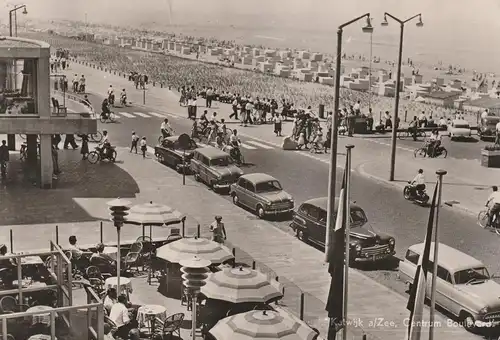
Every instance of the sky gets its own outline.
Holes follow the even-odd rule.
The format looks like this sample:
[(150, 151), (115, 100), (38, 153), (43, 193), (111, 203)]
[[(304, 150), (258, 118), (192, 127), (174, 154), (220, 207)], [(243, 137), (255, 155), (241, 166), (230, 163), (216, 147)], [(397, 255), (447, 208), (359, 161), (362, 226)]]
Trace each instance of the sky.
[[(467, 58), (472, 58), (476, 52), (480, 63), (484, 61), (490, 63), (500, 54), (497, 32), (500, 32), (500, 0), (347, 0), (158, 0), (23, 0), (29, 9), (26, 18), (65, 19), (84, 21), (86, 14), (89, 22), (106, 23), (139, 27), (145, 25), (167, 25), (172, 24), (179, 27), (198, 27), (200, 32), (218, 29), (230, 28), (236, 32), (225, 29), (228, 40), (239, 34), (243, 39), (246, 34), (254, 34), (279, 39), (288, 39), (298, 30), (312, 39), (321, 34), (325, 40), (331, 34), (332, 45), (334, 45), (336, 28), (339, 24), (370, 11), (375, 29), (373, 36), (374, 41), (397, 43), (398, 37), (398, 26), (393, 21), (388, 28), (380, 28), (384, 10), (402, 19), (421, 12), (425, 27), (417, 29), (413, 24), (405, 27), (405, 44), (412, 53), (418, 53), (419, 48), (426, 54), (430, 49), (437, 53), (448, 53), (452, 50), (456, 58), (466, 58), (459, 53), (467, 50)], [(360, 32), (361, 23), (346, 28), (345, 32), (354, 39), (367, 40)], [(8, 5), (17, 2), (0, 0), (3, 4), (5, 21), (8, 16)]]

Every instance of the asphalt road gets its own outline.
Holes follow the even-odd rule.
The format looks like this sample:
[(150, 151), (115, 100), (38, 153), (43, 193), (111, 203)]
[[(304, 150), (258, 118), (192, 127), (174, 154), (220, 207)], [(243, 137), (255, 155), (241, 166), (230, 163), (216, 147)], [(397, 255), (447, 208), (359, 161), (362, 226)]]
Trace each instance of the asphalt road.
[[(429, 210), (410, 203), (404, 200), (401, 192), (392, 187), (386, 186), (366, 178), (354, 171), (352, 178), (352, 198), (364, 208), (373, 227), (396, 238), (397, 257), (401, 258), (410, 245), (422, 242)], [(242, 149), (248, 164), (243, 169), (246, 173), (261, 172), (271, 174), (280, 180), (285, 190), (292, 194), (298, 204), (308, 199), (327, 195), (328, 175), (328, 165), (295, 152), (285, 152), (272, 146), (243, 137), (241, 142), (248, 147)], [(440, 217), (440, 238), (444, 243), (461, 250), (483, 261), (493, 274), (500, 271), (498, 239), (495, 235), (478, 227), (475, 218), (461, 213), (444, 208)], [(99, 130), (107, 129), (114, 144), (121, 146), (129, 146), (131, 133), (134, 130), (139, 136), (147, 136), (149, 146), (154, 146), (159, 133), (159, 127), (163, 118), (151, 115), (150, 110), (136, 107), (115, 108), (119, 118), (117, 123), (99, 124)], [(403, 294), (404, 286), (396, 280), (394, 268), (379, 269), (371, 266), (360, 268), (369, 276)], [(176, 117), (168, 118), (177, 134), (190, 131), (190, 124), (187, 120)], [(288, 221), (272, 221), (276, 227), (289, 232)], [(90, 94), (91, 103), (100, 103), (103, 99)], [(374, 151), (385, 146), (375, 142), (372, 146)], [(125, 117), (118, 112), (125, 112), (134, 117)], [(341, 186), (339, 172), (337, 180), (337, 189)], [(148, 115), (148, 119), (140, 115)]]
[[(452, 142), (448, 136), (442, 136), (442, 144), (448, 151), (448, 157), (459, 159), (478, 160), (481, 158), (480, 150), (486, 145), (492, 144), (495, 140), (483, 141), (479, 140), (478, 136), (473, 132), (472, 138), (467, 140), (453, 141)], [(397, 145), (401, 147), (406, 148), (412, 151), (422, 146), (424, 141), (420, 137), (416, 142), (411, 138), (397, 139)], [(385, 135), (375, 135), (372, 137), (367, 137), (367, 139), (372, 139), (382, 144), (391, 145), (391, 136), (389, 132)]]

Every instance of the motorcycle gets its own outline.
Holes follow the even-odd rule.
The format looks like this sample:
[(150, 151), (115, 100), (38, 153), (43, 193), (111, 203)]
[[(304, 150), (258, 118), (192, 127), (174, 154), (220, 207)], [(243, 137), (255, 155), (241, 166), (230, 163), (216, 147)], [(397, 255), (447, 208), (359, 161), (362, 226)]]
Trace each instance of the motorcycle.
[(223, 149), (224, 152), (228, 153), (235, 163), (239, 166), (245, 164), (245, 161), (242, 153), (239, 147), (235, 147), (230, 145), (226, 145)]
[(411, 181), (408, 181), (408, 185), (404, 187), (403, 194), (403, 195), (405, 199), (416, 203), (422, 206), (426, 206), (427, 205), (429, 200), (429, 196), (426, 194), (425, 189), (420, 191), (417, 191), (415, 187), (411, 184)]

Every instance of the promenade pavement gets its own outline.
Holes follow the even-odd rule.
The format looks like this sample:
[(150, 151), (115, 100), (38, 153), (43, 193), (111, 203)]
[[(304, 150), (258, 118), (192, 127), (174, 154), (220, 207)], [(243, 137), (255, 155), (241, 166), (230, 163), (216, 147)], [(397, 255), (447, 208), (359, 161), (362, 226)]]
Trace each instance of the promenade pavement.
[[(55, 225), (59, 226), (59, 243), (64, 245), (69, 235), (76, 234), (80, 244), (94, 244), (99, 242), (99, 223), (104, 220), (103, 239), (105, 243), (114, 242), (116, 230), (108, 220), (109, 214), (106, 202), (117, 197), (131, 200), (134, 204), (152, 201), (176, 208), (187, 214), (187, 235), (194, 235), (197, 223), (201, 224), (202, 235), (209, 236), (208, 226), (213, 220), (214, 214), (223, 215), (230, 243), (237, 248), (236, 257), (238, 261), (253, 259), (258, 263), (257, 267), (272, 271), (285, 285), (284, 305), (295, 310), (302, 290), (305, 294), (306, 320), (325, 334), (327, 325), (324, 308), (330, 280), (321, 252), (249, 213), (227, 202), (225, 198), (210, 191), (203, 185), (193, 181), (189, 176), (186, 180), (186, 185), (182, 185), (182, 179), (176, 172), (157, 163), (152, 159), (130, 154), (123, 148), (119, 148), (117, 164), (104, 163), (93, 165), (81, 161), (79, 151), (61, 150), (60, 156), (63, 173), (54, 190), (44, 191), (26, 185), (13, 183), (4, 188), (0, 201), (4, 218), (0, 231), (0, 243), (10, 244), (9, 233), (13, 230), (14, 252), (43, 248), (47, 249), (51, 239), (55, 239)], [(359, 339), (365, 331), (370, 339), (398, 340), (404, 337), (407, 298), (371, 280), (356, 270), (349, 270), (349, 316), (352, 321), (349, 328), (349, 339)], [(442, 326), (436, 329), (436, 337), (440, 339), (473, 339), (477, 338), (458, 327), (449, 327), (445, 318), (438, 316)], [(122, 231), (123, 239), (132, 240), (141, 234), (139, 226), (125, 226)], [(156, 227), (152, 233), (158, 237), (168, 235), (168, 230)], [(391, 323), (380, 324), (380, 320)]]

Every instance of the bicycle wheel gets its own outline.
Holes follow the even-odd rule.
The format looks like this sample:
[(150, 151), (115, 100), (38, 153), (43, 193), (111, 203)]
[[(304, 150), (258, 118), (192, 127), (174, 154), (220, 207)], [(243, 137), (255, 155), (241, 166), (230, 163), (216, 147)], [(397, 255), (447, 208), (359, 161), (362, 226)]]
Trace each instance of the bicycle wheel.
[(101, 132), (97, 131), (98, 132), (89, 135), (89, 138), (93, 141), (97, 143), (99, 143), (101, 142), (103, 137)]
[(420, 131), (420, 129), (417, 133), (417, 138), (419, 137), (426, 138), (426, 136), (427, 136), (425, 131)]
[(102, 115), (100, 115), (100, 119), (101, 123), (106, 123), (107, 121), (107, 119)]
[(427, 153), (426, 149), (424, 148), (419, 148), (414, 151), (414, 156), (415, 158), (426, 157)]
[(447, 156), (447, 150), (444, 148), (443, 147), (440, 153), (436, 158), (443, 157), (441, 158), (446, 158)]
[(482, 210), (484, 211), (479, 212), (478, 217), (477, 216), (478, 223), (482, 228), (486, 228), (487, 225), (489, 220), (489, 214), (487, 210)]
[(96, 164), (99, 160), (99, 154), (95, 151), (91, 151), (87, 156), (88, 161), (92, 164)]
[(397, 133), (397, 137), (400, 139), (404, 139), (408, 137), (408, 131), (400, 131), (398, 132)]

